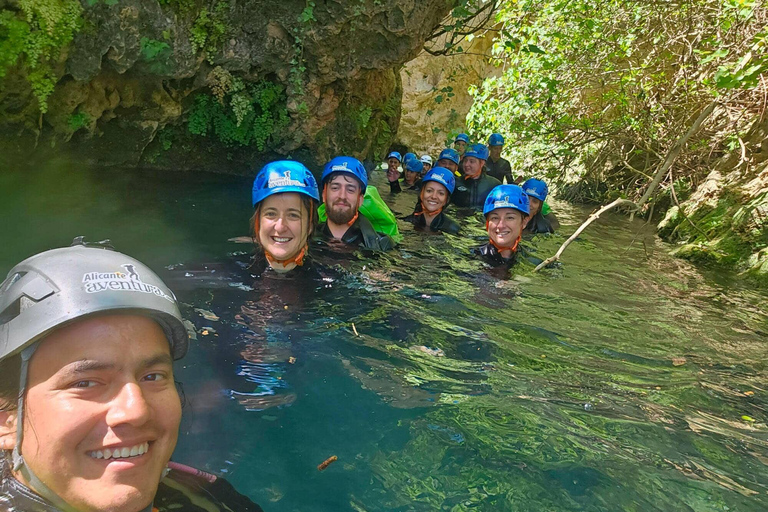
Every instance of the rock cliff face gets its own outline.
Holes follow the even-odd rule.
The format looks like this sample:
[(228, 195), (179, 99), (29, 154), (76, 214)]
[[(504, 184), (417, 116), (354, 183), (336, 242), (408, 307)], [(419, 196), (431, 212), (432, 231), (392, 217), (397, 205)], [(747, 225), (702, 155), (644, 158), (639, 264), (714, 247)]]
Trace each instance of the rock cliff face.
[(402, 144), (420, 155), (424, 153), (429, 154), (436, 158), (441, 150), (451, 143), (456, 134), (466, 131), (465, 126), (466, 117), (473, 103), (473, 99), (468, 92), (469, 85), (480, 85), (485, 78), (500, 74), (499, 68), (490, 64), (487, 57), (493, 44), (493, 32), (487, 32), (483, 35), (475, 38), (468, 44), (463, 44), (465, 52), (447, 56), (433, 56), (423, 51), (417, 58), (406, 64), (400, 72), (403, 88), (402, 114), (397, 139)]
[(665, 217), (659, 225), (659, 233), (663, 238), (679, 244), (675, 251), (675, 255), (706, 264), (712, 264), (736, 270), (756, 279), (768, 286), (768, 118), (756, 122), (744, 139), (744, 146), (722, 158), (713, 168), (707, 177), (688, 198), (668, 210)]
[[(392, 141), (400, 120), (401, 82), (399, 68), (418, 54), (427, 36), (449, 11), (451, 4), (443, 0), (278, 1), (272, 0), (81, 0), (74, 39), (51, 62), (55, 85), (44, 114), (28, 79), (35, 71), (23, 54), (0, 81), (0, 137), (22, 134), (16, 147), (25, 152), (31, 144), (53, 144), (88, 159), (107, 164), (244, 171), (271, 155), (300, 155), (317, 164), (342, 151), (363, 158), (378, 158)], [(22, 21), (40, 19), (37, 30), (45, 30), (45, 13), (21, 0), (1, 2), (3, 20)], [(68, 0), (41, 0), (39, 6), (61, 5)]]

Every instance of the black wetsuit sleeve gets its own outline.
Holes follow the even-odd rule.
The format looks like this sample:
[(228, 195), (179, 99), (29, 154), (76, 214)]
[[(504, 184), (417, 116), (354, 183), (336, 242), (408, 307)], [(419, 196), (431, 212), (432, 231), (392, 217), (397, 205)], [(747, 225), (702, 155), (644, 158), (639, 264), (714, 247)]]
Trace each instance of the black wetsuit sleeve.
[(460, 229), (460, 225), (454, 220), (449, 217), (445, 216), (441, 228), (443, 232), (455, 235), (459, 234)]
[(501, 170), (500, 175), (507, 178), (507, 184), (514, 184), (514, 179), (512, 175), (511, 167), (510, 163), (506, 159), (502, 159), (501, 164)]
[(399, 180), (395, 180), (397, 181), (389, 182), (390, 188), (390, 192), (393, 193), (397, 193), (402, 192), (402, 188), (401, 188)]
[(557, 219), (554, 213), (550, 212), (544, 218), (548, 221), (550, 226), (551, 226), (553, 232), (558, 229), (559, 229), (560, 225), (559, 221)]
[(380, 250), (384, 251), (388, 251), (394, 249), (395, 245), (394, 241), (387, 235), (379, 233), (377, 233), (379, 236), (379, 242)]

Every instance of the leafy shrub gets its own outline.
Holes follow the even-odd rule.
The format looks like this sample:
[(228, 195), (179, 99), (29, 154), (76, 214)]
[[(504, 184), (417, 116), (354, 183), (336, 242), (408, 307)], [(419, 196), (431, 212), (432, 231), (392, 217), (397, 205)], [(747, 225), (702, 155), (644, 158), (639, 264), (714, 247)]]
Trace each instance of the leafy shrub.
[(19, 0), (20, 14), (6, 9), (0, 10), (0, 80), (6, 75), (11, 67), (21, 63), (28, 68), (27, 77), (42, 113), (48, 111), (47, 99), (53, 91), (57, 78), (52, 67), (61, 56), (62, 50), (69, 45), (82, 23), (82, 7), (78, 0)]
[(270, 143), (277, 143), (280, 139), (281, 132), (287, 127), (289, 120), (284, 89), (277, 84), (266, 80), (255, 83), (245, 83), (242, 79), (234, 78), (226, 93), (218, 97), (208, 93), (201, 93), (196, 96), (188, 118), (188, 129), (190, 133), (201, 136), (213, 136), (228, 146), (254, 146), (260, 151), (264, 151)]

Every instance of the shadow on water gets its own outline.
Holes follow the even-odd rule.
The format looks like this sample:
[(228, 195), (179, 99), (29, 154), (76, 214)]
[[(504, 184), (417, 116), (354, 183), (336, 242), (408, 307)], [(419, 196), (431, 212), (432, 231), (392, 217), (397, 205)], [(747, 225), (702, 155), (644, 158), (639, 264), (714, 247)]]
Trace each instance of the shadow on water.
[[(501, 277), (466, 255), (484, 236), (479, 215), (461, 215), (466, 237), (427, 236), (402, 223), (404, 242), (391, 254), (370, 258), (356, 253), (340, 259), (322, 252), (319, 274), (289, 279), (254, 279), (247, 267), (250, 248), (225, 242), (248, 229), (250, 179), (218, 176), (74, 169), (51, 164), (46, 169), (0, 174), (0, 201), (6, 242), (0, 250), (0, 271), (37, 250), (67, 244), (74, 235), (113, 239), (117, 248), (147, 261), (170, 281), (198, 335), (179, 372), (189, 402), (175, 459), (225, 476), (269, 511), (499, 510), (762, 511), (768, 506), (766, 364), (768, 329), (766, 296), (724, 275), (706, 273), (667, 256), (668, 249), (642, 222), (615, 215), (600, 220), (566, 251), (562, 266), (536, 275), (527, 261)], [(554, 254), (564, 236), (536, 236), (525, 244), (538, 259)], [(399, 216), (410, 213), (417, 196), (407, 192), (391, 198), (380, 176), (373, 179)], [(556, 202), (564, 233), (571, 233), (589, 211)], [(333, 454), (339, 459), (321, 473), (315, 466)]]

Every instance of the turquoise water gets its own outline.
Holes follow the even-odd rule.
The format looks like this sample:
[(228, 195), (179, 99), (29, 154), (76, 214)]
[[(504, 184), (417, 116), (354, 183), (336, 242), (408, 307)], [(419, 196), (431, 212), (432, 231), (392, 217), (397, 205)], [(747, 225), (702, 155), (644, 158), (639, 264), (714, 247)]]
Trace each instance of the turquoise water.
[[(0, 246), (0, 272), (36, 251), (68, 244), (76, 234), (95, 240), (110, 238), (116, 247), (148, 263), (170, 282), (199, 333), (177, 376), (183, 383), (187, 401), (176, 460), (224, 476), (268, 511), (588, 510), (593, 511), (759, 511), (768, 507), (766, 356), (768, 351), (768, 297), (725, 274), (703, 271), (666, 255), (669, 248), (641, 223), (615, 214), (602, 219), (566, 250), (561, 267), (535, 275), (526, 261), (509, 274), (489, 270), (466, 253), (483, 238), (479, 217), (462, 218), (468, 239), (423, 235), (402, 224), (405, 240), (395, 253), (370, 259), (355, 254), (337, 258), (322, 254), (323, 275), (313, 280), (251, 279), (241, 265), (251, 248), (226, 241), (247, 231), (251, 179), (203, 174), (157, 173), (79, 168), (51, 161), (39, 167), (0, 172), (0, 210), (5, 243)], [(589, 210), (553, 202), (566, 234), (572, 232)], [(538, 237), (526, 244), (533, 256), (546, 259), (564, 240), (564, 236)], [(373, 179), (398, 214), (409, 214), (416, 196), (406, 192), (392, 199), (381, 176)], [(339, 459), (321, 473), (316, 466), (334, 454)]]

